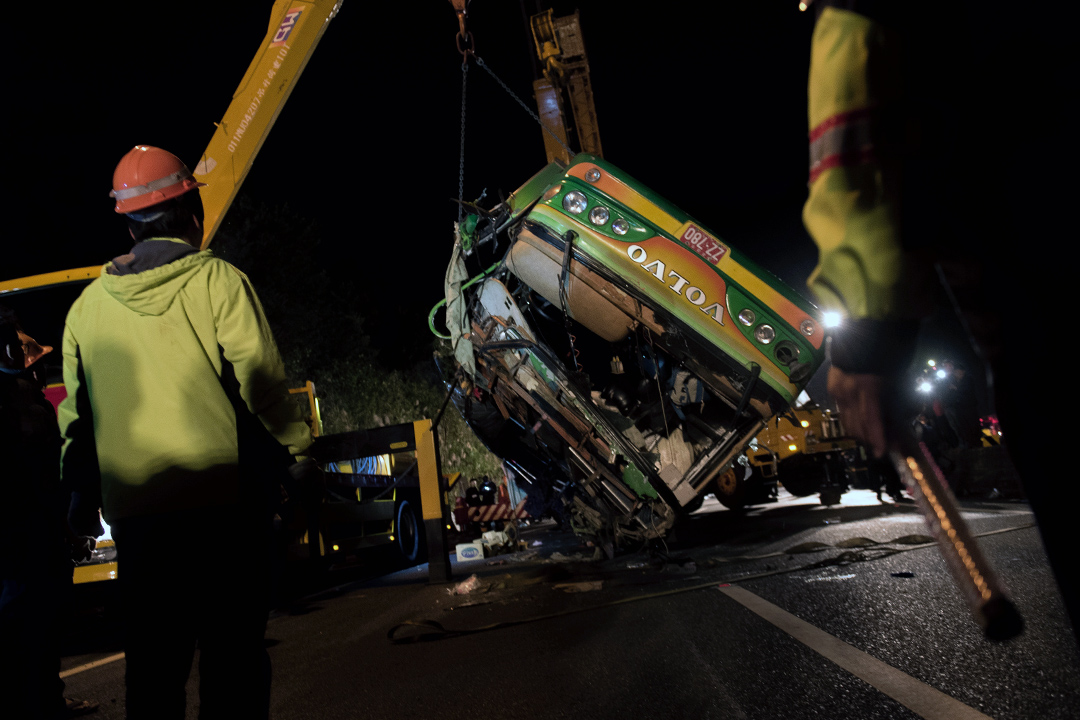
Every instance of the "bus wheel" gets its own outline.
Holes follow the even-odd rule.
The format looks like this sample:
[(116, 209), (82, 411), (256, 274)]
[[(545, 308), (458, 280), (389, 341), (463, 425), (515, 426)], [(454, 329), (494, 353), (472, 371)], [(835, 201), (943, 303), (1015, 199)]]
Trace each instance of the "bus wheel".
[(738, 472), (734, 467), (730, 467), (720, 474), (715, 481), (715, 493), (718, 500), (726, 507), (732, 510), (740, 510), (745, 506), (746, 486), (746, 481), (739, 477), (742, 472), (741, 465)]
[(402, 500), (398, 505), (395, 526), (395, 542), (399, 552), (405, 560), (411, 563), (422, 561), (426, 554), (426, 545), (424, 541), (423, 525), (418, 512), (418, 505), (407, 500)]

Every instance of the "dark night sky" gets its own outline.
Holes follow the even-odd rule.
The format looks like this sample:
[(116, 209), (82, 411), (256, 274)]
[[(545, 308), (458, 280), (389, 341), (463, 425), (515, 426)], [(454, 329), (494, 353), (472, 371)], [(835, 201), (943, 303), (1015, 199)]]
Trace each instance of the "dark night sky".
[[(606, 158), (688, 211), (756, 260), (800, 286), (815, 254), (798, 220), (806, 179), (805, 87), (812, 20), (789, 2), (753, 3), (751, 8), (685, 3), (662, 13), (654, 3), (584, 2), (580, 4)], [(107, 197), (113, 166), (136, 143), (163, 145), (194, 166), (266, 29), (271, 3), (155, 4), (122, 1), (66, 9), (46, 27), (32, 6), (19, 9), (15, 26), (32, 28), (33, 44), (20, 55), (9, 94), (9, 167), (17, 219), (3, 275), (10, 277), (101, 262), (126, 249), (126, 234)], [(457, 22), (447, 1), (374, 3), (347, 0), (328, 29), (257, 159), (244, 190), (267, 203), (286, 202), (319, 223), (325, 241), (325, 265), (424, 305), (438, 300), (456, 210), (460, 98), (460, 57), (453, 46)], [(465, 196), (511, 191), (545, 164), (540, 128), (481, 69), (470, 69)], [(492, 69), (531, 105), (531, 52), (519, 2), (474, 0), (469, 21), (480, 54)], [(560, 16), (578, 7), (577, 3), (549, 3)]]
[[(813, 13), (798, 13), (795, 0), (737, 3), (592, 1), (548, 3), (559, 16), (580, 9), (606, 159), (641, 180), (801, 292), (817, 254), (800, 221), (807, 176), (806, 82)], [(107, 196), (115, 162), (137, 142), (166, 147), (194, 166), (266, 30), (272, 3), (152, 3), (114, 0), (105, 4), (22, 5), (7, 15), (24, 44), (10, 54), (6, 95), (8, 195), (3, 278), (104, 262), (128, 248), (126, 230)], [(324, 241), (320, 262), (340, 281), (360, 284), (372, 304), (397, 304), (402, 324), (423, 332), (427, 309), (441, 297), (442, 274), (451, 248), (457, 190), (461, 60), (455, 48), (456, 19), (447, 0), (378, 3), (344, 0), (257, 159), (243, 191), (264, 203), (285, 203), (318, 222)], [(511, 191), (545, 164), (540, 128), (480, 68), (470, 70), (465, 197)], [(531, 13), (537, 0), (474, 0), (469, 21), (480, 56), (531, 105), (532, 49), (522, 18), (522, 2)], [(1065, 68), (1038, 58), (1029, 63), (1046, 72), (1027, 98), (1003, 97), (1003, 106), (1038, 132), (1075, 80)], [(1015, 17), (1030, 39), (1019, 49), (1068, 48), (1062, 24), (1027, 15)], [(1020, 189), (1012, 223), (1029, 203), (1044, 202), (1045, 177), (1022, 183), (1004, 175), (1001, 186)], [(1002, 149), (1043, 159), (1058, 136), (1051, 134), (1036, 146), (1002, 126)], [(1012, 5), (990, 3), (972, 17), (998, 31), (1014, 23)], [(976, 39), (988, 48), (1005, 41), (987, 30)], [(1044, 212), (1023, 217), (1051, 227)]]

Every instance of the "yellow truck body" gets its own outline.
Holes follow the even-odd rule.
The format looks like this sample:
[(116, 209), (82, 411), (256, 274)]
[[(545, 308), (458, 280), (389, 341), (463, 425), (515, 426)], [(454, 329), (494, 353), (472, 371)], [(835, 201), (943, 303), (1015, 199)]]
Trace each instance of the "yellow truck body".
[(756, 448), (748, 451), (747, 456), (751, 464), (760, 468), (763, 476), (770, 477), (777, 475), (779, 462), (794, 456), (855, 450), (858, 445), (854, 439), (846, 436), (839, 417), (829, 411), (818, 408), (793, 410), (770, 420), (756, 438)]

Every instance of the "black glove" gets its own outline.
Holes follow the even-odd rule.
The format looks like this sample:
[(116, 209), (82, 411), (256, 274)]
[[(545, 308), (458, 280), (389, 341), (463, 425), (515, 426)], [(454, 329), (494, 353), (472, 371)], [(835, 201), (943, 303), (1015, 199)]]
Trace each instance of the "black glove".
[(72, 492), (68, 513), (68, 522), (73, 532), (79, 536), (98, 538), (104, 534), (104, 528), (102, 527), (98, 502), (91, 500), (83, 492)]
[(310, 457), (299, 457), (297, 461), (288, 467), (288, 472), (293, 481), (298, 487), (298, 496), (306, 498), (308, 502), (315, 502), (323, 496), (326, 488), (324, 475), (316, 460)]
[(71, 558), (76, 562), (88, 561), (92, 556), (93, 551), (96, 547), (96, 540), (92, 537), (85, 537), (77, 536), (70, 539)]
[(293, 480), (299, 482), (306, 482), (311, 480), (319, 471), (319, 467), (317, 462), (314, 458), (308, 457), (298, 457), (296, 462), (289, 466), (288, 471)]

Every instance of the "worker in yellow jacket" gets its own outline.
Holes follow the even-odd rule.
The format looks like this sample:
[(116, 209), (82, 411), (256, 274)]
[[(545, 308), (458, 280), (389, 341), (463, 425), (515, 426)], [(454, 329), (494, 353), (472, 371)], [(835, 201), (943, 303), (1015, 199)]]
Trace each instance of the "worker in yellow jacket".
[[(159, 148), (138, 145), (119, 162), (113, 177), (117, 212), (126, 214), (135, 247), (106, 265), (100, 278), (87, 287), (68, 312), (63, 342), (64, 376), (67, 394), (58, 411), (63, 440), (62, 479), (76, 494), (71, 523), (83, 532), (96, 535), (97, 486), (103, 518), (111, 525), (118, 552), (118, 577), (125, 609), (128, 717), (183, 717), (186, 683), (196, 642), (200, 648), (202, 714), (215, 717), (267, 717), (269, 697), (269, 659), (262, 644), (267, 616), (270, 515), (266, 473), (245, 468), (246, 443), (256, 442), (251, 417), (294, 456), (307, 450), (313, 438), (289, 396), (282, 362), (256, 294), (247, 278), (230, 264), (198, 249), (202, 239), (202, 206), (197, 183), (181, 160)], [(198, 548), (182, 575), (175, 568), (190, 548)]]
[(884, 456), (900, 430), (897, 408), (915, 392), (906, 375), (914, 356), (921, 320), (936, 308), (958, 317), (954, 348), (970, 345), (992, 371), (991, 393), (1010, 453), (1022, 479), (1075, 631), (1080, 633), (1080, 595), (1072, 565), (1072, 509), (1078, 500), (1075, 484), (1056, 482), (1045, 452), (1044, 430), (1073, 381), (1053, 374), (1055, 357), (1044, 349), (1057, 324), (1032, 320), (1062, 307), (1063, 287), (1054, 283), (1052, 265), (1072, 266), (1052, 245), (1073, 205), (1069, 182), (1056, 182), (1062, 150), (1075, 134), (1072, 117), (1062, 112), (1072, 75), (1057, 53), (1065, 54), (1064, 30), (1043, 13), (1016, 13), (1013, 7), (948, 1), (926, 8), (873, 0), (812, 0), (817, 16), (812, 40), (809, 85), (810, 190), (802, 218), (819, 249), (819, 262), (808, 281), (824, 310), (842, 319), (831, 332), (828, 389), (839, 407), (847, 430)]
[(890, 118), (898, 109), (902, 85), (897, 40), (885, 24), (856, 12), (821, 1), (813, 38), (809, 92), (810, 149), (810, 193), (804, 209), (804, 223), (818, 245), (821, 258), (807, 283), (825, 310), (844, 320), (831, 330), (829, 392), (841, 403), (846, 426), (865, 433), (865, 439), (879, 455), (886, 449), (884, 425), (877, 420), (880, 377), (894, 376), (906, 368), (913, 355), (920, 311), (925, 309), (920, 300), (921, 283), (912, 282), (901, 241), (900, 179), (895, 171), (901, 140)]

